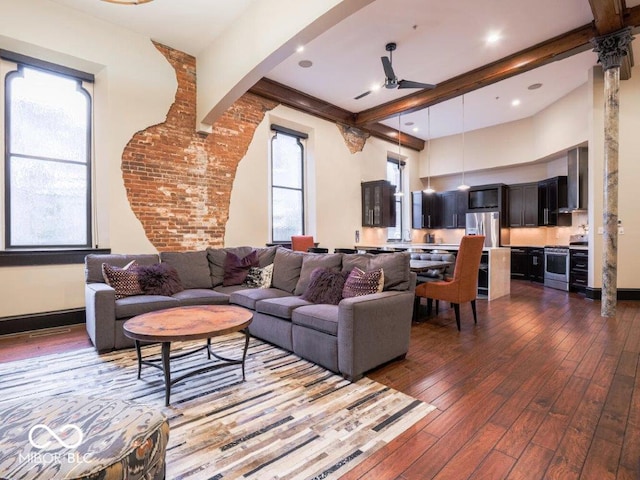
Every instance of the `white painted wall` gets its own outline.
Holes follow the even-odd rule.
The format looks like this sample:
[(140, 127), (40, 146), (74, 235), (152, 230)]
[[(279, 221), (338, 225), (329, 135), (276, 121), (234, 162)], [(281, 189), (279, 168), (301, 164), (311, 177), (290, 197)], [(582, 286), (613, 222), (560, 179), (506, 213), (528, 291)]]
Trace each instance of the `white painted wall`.
[[(386, 160), (388, 154), (398, 156), (398, 146), (376, 138), (369, 138), (362, 152), (351, 155), (339, 130), (335, 124), (281, 105), (266, 114), (264, 120), (258, 127), (246, 155), (239, 164), (232, 192), (229, 217), (224, 245), (263, 245), (270, 240), (268, 163), (270, 124), (275, 123), (307, 133), (307, 176), (315, 179), (315, 184), (307, 186), (307, 206), (311, 212), (308, 228), (320, 245), (332, 250), (337, 247), (352, 247), (355, 242), (355, 230), (360, 230), (362, 242), (369, 235), (380, 235), (386, 242), (386, 229), (363, 229), (361, 225), (361, 181), (386, 179)], [(409, 188), (417, 189), (420, 182), (417, 173), (418, 152), (402, 148), (401, 153), (407, 163), (405, 173)], [(405, 217), (410, 225), (410, 205), (405, 201)]]
[[(163, 121), (174, 97), (177, 84), (173, 69), (147, 38), (46, 0), (0, 1), (0, 16), (3, 20), (0, 48), (50, 61), (95, 74), (95, 165), (98, 236), (96, 242), (99, 247), (111, 247), (114, 252), (155, 252), (145, 235), (141, 225), (129, 207), (120, 169), (122, 151), (134, 133), (149, 126)], [(12, 267), (0, 268), (0, 282), (3, 300), (0, 304), (0, 317), (84, 307), (83, 265), (64, 266)]]

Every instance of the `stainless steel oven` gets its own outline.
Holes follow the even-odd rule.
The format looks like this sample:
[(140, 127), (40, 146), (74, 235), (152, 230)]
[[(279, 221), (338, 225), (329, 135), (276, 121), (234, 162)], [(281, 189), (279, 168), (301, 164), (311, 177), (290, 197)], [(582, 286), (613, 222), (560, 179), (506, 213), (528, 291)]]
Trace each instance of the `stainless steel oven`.
[(544, 285), (548, 287), (569, 291), (569, 281), (570, 261), (569, 248), (564, 246), (549, 246), (544, 248), (545, 258)]

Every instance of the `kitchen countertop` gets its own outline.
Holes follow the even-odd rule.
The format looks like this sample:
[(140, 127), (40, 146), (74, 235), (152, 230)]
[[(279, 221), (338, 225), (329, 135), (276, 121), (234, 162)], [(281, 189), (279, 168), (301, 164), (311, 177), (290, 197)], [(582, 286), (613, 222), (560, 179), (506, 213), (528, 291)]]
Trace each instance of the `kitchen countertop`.
[[(442, 250), (459, 250), (459, 244), (433, 243), (422, 243), (400, 242), (392, 242), (379, 245), (372, 245), (358, 244), (354, 246), (358, 249), (387, 249), (391, 250), (396, 249), (400, 249), (421, 251)], [(483, 251), (503, 249), (507, 249), (510, 247), (484, 247)]]

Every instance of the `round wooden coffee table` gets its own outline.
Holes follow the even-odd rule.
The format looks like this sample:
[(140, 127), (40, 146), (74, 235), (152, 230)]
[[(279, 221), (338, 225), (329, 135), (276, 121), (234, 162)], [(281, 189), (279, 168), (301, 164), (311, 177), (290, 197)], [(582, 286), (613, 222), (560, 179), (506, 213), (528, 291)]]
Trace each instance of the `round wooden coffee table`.
[[(251, 311), (237, 306), (221, 305), (208, 305), (204, 306), (188, 306), (165, 309), (136, 316), (126, 321), (123, 327), (125, 335), (135, 340), (138, 362), (138, 378), (141, 378), (142, 363), (163, 370), (165, 382), (165, 405), (169, 405), (172, 385), (195, 374), (202, 373), (231, 365), (242, 365), (242, 376), (245, 381), (245, 361), (249, 340), (248, 325), (252, 322), (253, 315)], [(235, 332), (242, 332), (246, 335), (242, 359), (231, 359), (217, 355), (211, 350), (211, 338)], [(189, 372), (172, 380), (170, 370), (170, 360), (187, 356), (206, 349), (208, 360), (212, 356), (221, 361)], [(171, 342), (192, 340), (207, 339), (206, 345), (172, 357), (170, 353)], [(141, 343), (160, 342), (162, 346), (160, 359), (142, 359)]]

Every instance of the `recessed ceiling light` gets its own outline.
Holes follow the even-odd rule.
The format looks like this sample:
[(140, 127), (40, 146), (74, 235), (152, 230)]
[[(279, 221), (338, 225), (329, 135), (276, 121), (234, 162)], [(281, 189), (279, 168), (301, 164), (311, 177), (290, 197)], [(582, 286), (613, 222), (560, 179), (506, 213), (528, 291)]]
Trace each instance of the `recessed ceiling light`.
[(302, 60), (298, 62), (298, 65), (303, 68), (308, 68), (312, 66), (313, 65), (312, 61), (308, 60)]
[(414, 122), (410, 121), (406, 121), (408, 122), (405, 122), (405, 126), (410, 126), (414, 125)]
[(530, 90), (535, 90), (541, 87), (542, 87), (543, 84), (541, 83), (536, 83), (529, 85), (527, 88)]
[(376, 92), (374, 91), (378, 91), (381, 88), (380, 84), (375, 84), (370, 87), (371, 91)]
[(299, 53), (303, 52), (305, 48), (303, 47), (305, 46), (301, 45), (297, 47), (296, 52)]
[(515, 107), (520, 105), (521, 101), (518, 99), (514, 99), (511, 103), (511, 105)]
[(486, 42), (489, 44), (493, 44), (497, 42), (501, 39), (501, 35), (500, 32), (498, 32), (494, 31), (489, 33), (486, 38)]
[(418, 132), (419, 130), (419, 128), (417, 127), (415, 127), (411, 130), (414, 132)]

